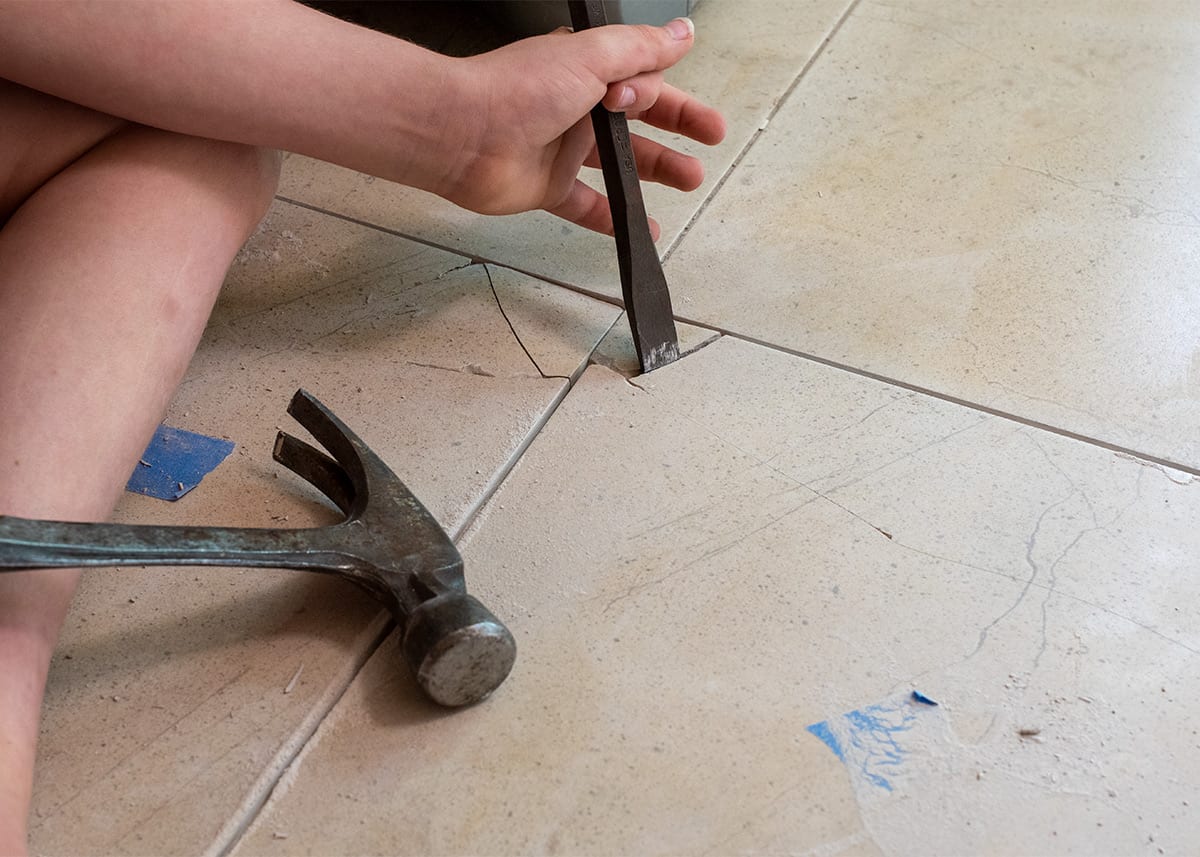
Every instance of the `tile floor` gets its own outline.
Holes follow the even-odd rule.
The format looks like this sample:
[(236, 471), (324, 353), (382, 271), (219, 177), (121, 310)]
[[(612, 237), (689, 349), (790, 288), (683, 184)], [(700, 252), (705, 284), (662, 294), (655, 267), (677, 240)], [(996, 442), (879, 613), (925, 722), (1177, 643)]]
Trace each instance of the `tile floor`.
[(1185, 2), (706, 1), (697, 8), (698, 48), (674, 77), (729, 113), (730, 140), (706, 156), (711, 176), (697, 194), (647, 193), (664, 227), (666, 264), (689, 357), (648, 376), (634, 378), (610, 243), (536, 215), (483, 219), (422, 195), (299, 158), (289, 158), (279, 203), (240, 257), (169, 422), (237, 441), (236, 454), (176, 505), (128, 495), (119, 516), (128, 521), (304, 526), (332, 519), (312, 491), (270, 462), (270, 444), (292, 391), (303, 385), (325, 401), (396, 469), (460, 543), (471, 589), (509, 623), (521, 649), (513, 675), (485, 704), (449, 715), (418, 698), (383, 611), (350, 586), (291, 572), (139, 569), (87, 574), (53, 668), (36, 792), (33, 843), (38, 853), (209, 854), (1192, 853), (1199, 838), (1200, 567), (1200, 218), (1191, 207), (1200, 190), (1200, 8)]

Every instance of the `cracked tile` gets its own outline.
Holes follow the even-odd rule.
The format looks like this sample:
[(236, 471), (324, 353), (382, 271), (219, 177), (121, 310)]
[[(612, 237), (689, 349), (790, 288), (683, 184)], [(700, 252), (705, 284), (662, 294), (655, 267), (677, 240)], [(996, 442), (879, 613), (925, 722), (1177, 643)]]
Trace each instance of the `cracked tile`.
[[(1141, 851), (1149, 837), (1185, 852), (1200, 833), (1194, 772), (1200, 757), (1190, 719), (1200, 697), (1193, 664), (1200, 637), (1200, 585), (1192, 573), (1200, 546), (1200, 485), (1106, 450), (724, 336), (686, 359), (630, 383), (602, 365), (589, 368), (463, 540), (477, 593), (508, 619), (521, 648), (514, 674), (489, 702), (449, 715), (420, 702), (394, 664), (394, 640), (376, 653), (288, 774), (237, 852), (246, 854), (351, 853), (925, 853)], [(889, 738), (882, 715), (847, 720), (884, 729), (837, 755), (807, 727), (859, 711), (900, 712), (900, 731), (883, 756), (869, 742)], [(940, 703), (910, 711), (913, 688)], [(886, 789), (869, 770), (887, 765)]]
[(1189, 466), (1200, 467), (1200, 293), (1197, 289), (1200, 165), (1195, 154), (1198, 107), (1195, 73), (1200, 64), (1200, 12), (1194, 3), (1168, 2), (1155, 10), (1119, 2), (1067, 2), (1044, 8), (1004, 1), (957, 12), (935, 4), (862, 0), (671, 257), (666, 270), (684, 317)]
[[(597, 347), (591, 358), (592, 362), (605, 366), (630, 378), (641, 374), (641, 369), (627, 316), (623, 312), (619, 320)], [(710, 344), (721, 336), (717, 331), (677, 322), (676, 326), (680, 355), (686, 356)]]
[[(502, 269), (487, 270), (460, 257), (286, 204), (278, 204), (235, 266), (197, 357), (171, 409), (168, 422), (237, 441), (237, 451), (194, 492), (174, 505), (127, 494), (118, 513), (121, 520), (144, 523), (289, 527), (330, 524), (336, 516), (305, 483), (270, 460), (276, 428), (297, 429), (284, 411), (293, 391), (303, 386), (321, 399), (385, 459), (448, 529), (457, 530), (567, 386), (563, 378), (578, 370), (619, 314), (619, 309)], [(32, 845), (40, 853), (172, 854), (200, 852), (229, 835), (264, 796), (388, 628), (376, 603), (344, 581), (284, 571), (166, 568), (87, 572), (66, 626), (51, 675), (34, 800)]]
[[(687, 194), (649, 184), (644, 187), (647, 209), (664, 227), (660, 247), (665, 250), (678, 236), (748, 141), (753, 137), (847, 6), (848, 0), (758, 0), (754, 15), (746, 15), (738, 3), (701, 3), (696, 7), (697, 43), (687, 58), (669, 73), (669, 80), (723, 110), (728, 120), (728, 139), (715, 149), (676, 139), (673, 145), (704, 160), (708, 178), (700, 190)], [(481, 258), (495, 260), (552, 281), (566, 283), (608, 296), (621, 295), (613, 239), (584, 231), (542, 212), (493, 219), (464, 211), (436, 197), (306, 158), (291, 156), (285, 166), (280, 196), (369, 222)], [(661, 140), (672, 139), (653, 129), (639, 127), (636, 131)], [(603, 187), (597, 171), (589, 180), (597, 187)]]

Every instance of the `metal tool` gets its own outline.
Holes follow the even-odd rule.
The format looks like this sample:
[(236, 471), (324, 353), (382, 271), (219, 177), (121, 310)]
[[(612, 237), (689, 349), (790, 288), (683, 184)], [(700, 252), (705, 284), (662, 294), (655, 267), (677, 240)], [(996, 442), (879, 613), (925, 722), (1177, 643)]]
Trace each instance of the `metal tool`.
[(315, 398), (301, 389), (294, 396), (287, 410), (333, 457), (282, 431), (276, 436), (273, 458), (317, 488), (347, 516), (337, 525), (302, 529), (273, 529), (152, 526), (55, 522), (0, 516), (0, 571), (57, 567), (176, 565), (266, 567), (335, 574), (368, 589), (388, 606), (402, 632), (401, 651), (427, 696), (444, 706), (463, 706), (481, 701), (503, 682), (514, 664), (516, 648), (511, 632), (481, 603), (466, 592), (462, 557), (438, 523), (382, 460)]
[[(669, 291), (655, 245), (650, 232), (627, 121), (624, 113), (612, 113), (599, 104), (590, 112), (607, 193), (612, 214), (624, 303), (642, 371), (649, 372), (675, 361), (679, 356), (678, 341)], [(607, 25), (607, 19), (601, 0), (568, 0), (573, 28), (577, 31)]]

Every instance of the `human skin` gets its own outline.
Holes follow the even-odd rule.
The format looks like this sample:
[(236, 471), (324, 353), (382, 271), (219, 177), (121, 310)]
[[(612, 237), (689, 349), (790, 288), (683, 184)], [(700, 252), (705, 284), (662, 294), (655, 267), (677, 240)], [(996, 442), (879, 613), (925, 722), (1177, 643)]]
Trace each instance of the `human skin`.
[[(298, 152), (429, 191), (480, 213), (506, 213), (543, 208), (591, 230), (612, 231), (605, 198), (576, 179), (582, 165), (597, 166), (587, 112), (598, 100), (653, 125), (713, 144), (725, 133), (721, 116), (663, 81), (662, 74), (692, 47), (688, 24), (553, 33), (469, 59), (446, 58), (284, 0), (167, 2), (0, 0), (0, 306), (0, 514), (67, 520), (106, 519), (188, 365), (230, 262), (271, 202), (278, 173), (277, 149)], [(23, 854), (39, 713), (50, 656), (79, 574), (77, 570), (0, 574), (0, 854)], [(699, 186), (703, 170), (697, 160), (639, 137), (635, 145), (643, 178), (686, 190)]]
[[(176, 132), (301, 153), (432, 192), (475, 212), (501, 214), (543, 208), (588, 228), (610, 232), (612, 223), (601, 196), (575, 178), (595, 147), (586, 113), (598, 100), (644, 122), (714, 144), (724, 136), (724, 121), (718, 113), (663, 82), (662, 71), (679, 61), (694, 44), (690, 26), (684, 19), (659, 27), (608, 27), (573, 33), (563, 30), (467, 59), (444, 57), (387, 35), (371, 32), (286, 0), (196, 0), (187, 3), (132, 0), (45, 3), (40, 0), (0, 0), (0, 77), (103, 112)], [(699, 161), (642, 138), (634, 144), (642, 178), (690, 191), (704, 174)], [(633, 91), (632, 103), (620, 104), (626, 88)]]

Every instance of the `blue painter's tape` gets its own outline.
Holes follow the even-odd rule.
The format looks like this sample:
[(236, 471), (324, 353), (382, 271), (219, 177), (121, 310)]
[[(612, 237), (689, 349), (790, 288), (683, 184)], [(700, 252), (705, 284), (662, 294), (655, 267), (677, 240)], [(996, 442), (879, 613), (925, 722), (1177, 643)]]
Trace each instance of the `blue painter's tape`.
[(932, 716), (921, 712), (938, 704), (918, 692), (908, 695), (898, 696), (806, 727), (808, 732), (818, 738), (844, 763), (856, 782), (888, 792), (894, 791), (906, 760), (912, 749), (913, 736), (909, 735), (919, 723), (920, 718)]
[(160, 425), (127, 484), (126, 491), (171, 501), (178, 500), (194, 488), (231, 453), (235, 446), (233, 442), (167, 426)]

